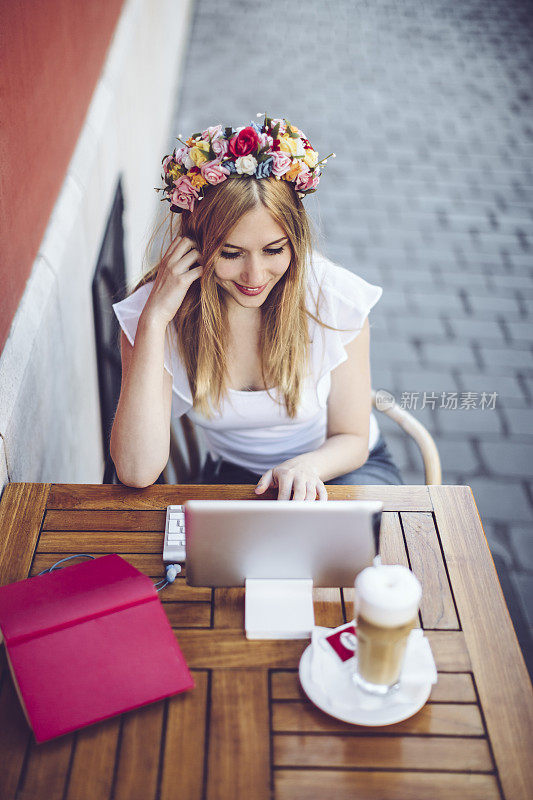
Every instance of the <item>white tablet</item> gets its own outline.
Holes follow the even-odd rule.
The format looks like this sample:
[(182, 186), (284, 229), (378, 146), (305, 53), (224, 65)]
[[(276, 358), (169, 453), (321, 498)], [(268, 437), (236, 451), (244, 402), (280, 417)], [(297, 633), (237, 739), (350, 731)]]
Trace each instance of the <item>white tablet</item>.
[(382, 501), (352, 501), (238, 500), (190, 500), (185, 502), (186, 578), (189, 585), (219, 587), (244, 586), (246, 578), (271, 579), (312, 579), (314, 587), (351, 587), (358, 572), (371, 564), (379, 549), (379, 534), (383, 505)]

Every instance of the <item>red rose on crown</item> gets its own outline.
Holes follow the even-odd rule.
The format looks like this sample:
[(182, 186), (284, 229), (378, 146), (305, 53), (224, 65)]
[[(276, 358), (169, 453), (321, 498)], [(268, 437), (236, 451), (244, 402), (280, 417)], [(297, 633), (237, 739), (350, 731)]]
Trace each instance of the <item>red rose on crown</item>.
[(259, 139), (257, 134), (253, 127), (249, 126), (244, 128), (235, 136), (229, 141), (229, 150), (235, 158), (248, 155), (256, 150), (259, 142)]

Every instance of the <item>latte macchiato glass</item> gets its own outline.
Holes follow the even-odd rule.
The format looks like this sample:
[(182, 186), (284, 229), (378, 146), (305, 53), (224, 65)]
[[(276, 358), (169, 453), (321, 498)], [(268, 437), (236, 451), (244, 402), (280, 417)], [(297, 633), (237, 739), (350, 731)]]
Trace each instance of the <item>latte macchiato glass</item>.
[(408, 568), (400, 565), (376, 565), (365, 569), (357, 576), (355, 583), (355, 606), (357, 637), (357, 652), (354, 679), (358, 686), (373, 694), (386, 695), (398, 685), (408, 637), (411, 630), (418, 625), (418, 612), (422, 591), (421, 583)]

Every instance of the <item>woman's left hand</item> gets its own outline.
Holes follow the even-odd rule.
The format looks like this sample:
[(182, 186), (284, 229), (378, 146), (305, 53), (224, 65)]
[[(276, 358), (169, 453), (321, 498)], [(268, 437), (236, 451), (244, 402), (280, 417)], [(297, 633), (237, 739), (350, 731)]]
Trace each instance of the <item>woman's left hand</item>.
[(285, 462), (263, 473), (255, 489), (256, 494), (263, 494), (270, 486), (279, 487), (277, 500), (287, 500), (291, 499), (298, 500), (328, 500), (326, 487), (315, 471), (311, 467)]

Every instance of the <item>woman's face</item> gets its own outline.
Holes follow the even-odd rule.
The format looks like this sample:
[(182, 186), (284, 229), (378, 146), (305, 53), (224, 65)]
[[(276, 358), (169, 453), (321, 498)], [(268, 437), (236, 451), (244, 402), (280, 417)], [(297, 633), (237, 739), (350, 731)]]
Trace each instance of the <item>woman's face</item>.
[(259, 308), (263, 303), (275, 284), (281, 279), (290, 265), (291, 255), (289, 240), (284, 231), (263, 206), (259, 205), (243, 216), (229, 234), (214, 267), (217, 283), (225, 290), (228, 303), (235, 303), (242, 308)]

